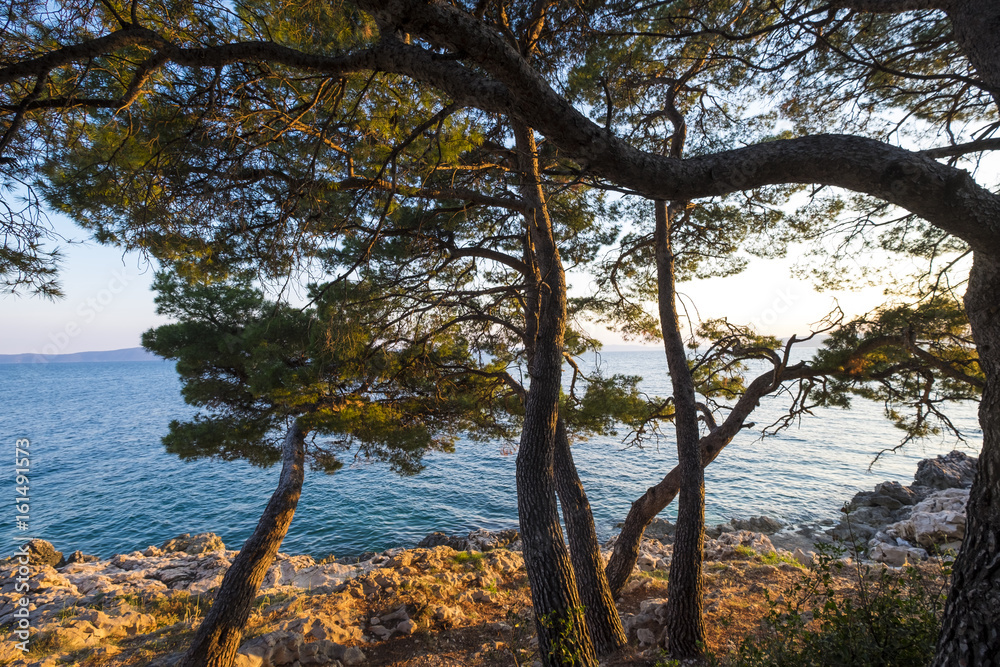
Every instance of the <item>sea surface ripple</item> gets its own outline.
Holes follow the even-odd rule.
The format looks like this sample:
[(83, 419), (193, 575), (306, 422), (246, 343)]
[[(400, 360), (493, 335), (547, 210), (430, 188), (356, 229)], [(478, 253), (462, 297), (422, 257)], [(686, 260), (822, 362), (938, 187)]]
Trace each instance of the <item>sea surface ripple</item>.
[[(167, 362), (0, 364), (0, 393), (6, 400), (0, 419), (0, 434), (9, 447), (8, 490), (14, 494), (13, 448), (17, 437), (31, 439), (31, 531), (66, 552), (78, 549), (104, 557), (160, 544), (182, 532), (216, 531), (230, 548), (238, 548), (252, 531), (275, 485), (278, 468), (260, 469), (243, 462), (183, 461), (166, 453), (160, 441), (171, 420), (189, 418), (195, 410), (184, 404), (173, 363)], [(515, 457), (504, 453), (503, 444), (458, 440), (455, 453), (432, 453), (425, 457), (426, 468), (416, 476), (399, 477), (382, 464), (356, 463), (332, 475), (308, 471), (299, 507), (282, 551), (344, 556), (396, 546), (411, 546), (431, 531), (458, 533), (478, 528), (499, 529), (517, 525), (514, 473)], [(779, 435), (760, 440), (758, 430), (745, 430), (706, 471), (707, 521), (764, 514), (795, 523), (835, 518), (841, 505), (857, 491), (889, 478), (910, 484), (918, 460), (955, 449), (955, 438), (941, 437), (908, 444), (902, 452), (887, 454), (868, 472), (876, 453), (899, 443), (903, 434), (886, 421), (878, 404), (857, 400), (849, 411), (821, 409)], [(573, 450), (601, 538), (609, 537), (634, 500), (672, 468), (677, 459), (672, 440), (641, 449), (622, 445), (624, 430), (616, 437), (599, 437), (575, 444)], [(668, 380), (661, 352), (605, 352), (599, 356), (606, 372), (644, 376), (643, 389), (653, 395), (666, 395)], [(949, 409), (968, 442), (957, 446), (974, 455), (983, 441), (972, 403)], [(787, 405), (787, 397), (766, 398), (752, 420), (760, 426), (773, 422)], [(9, 540), (2, 553), (14, 551)], [(664, 515), (675, 515), (675, 504)]]

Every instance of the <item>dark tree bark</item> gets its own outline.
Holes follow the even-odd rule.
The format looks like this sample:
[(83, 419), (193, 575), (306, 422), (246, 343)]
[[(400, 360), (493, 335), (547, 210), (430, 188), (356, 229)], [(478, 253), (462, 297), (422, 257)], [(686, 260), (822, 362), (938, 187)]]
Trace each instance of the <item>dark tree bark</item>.
[(689, 368), (676, 305), (674, 258), (671, 241), (671, 211), (663, 200), (655, 202), (656, 224), (654, 239), (657, 269), (659, 314), (673, 393), (678, 460), (681, 475), (677, 527), (669, 576), (666, 627), (668, 649), (672, 657), (681, 659), (700, 655), (705, 639), (705, 629), (702, 606), (703, 600), (702, 564), (704, 535), (704, 478), (699, 445), (699, 430), (694, 382)]
[[(644, 531), (653, 518), (669, 505), (680, 491), (682, 476), (680, 464), (673, 468), (660, 482), (649, 488), (640, 498), (633, 502), (616, 542), (613, 553), (606, 568), (607, 579), (613, 596), (618, 596), (634, 568)], [(776, 369), (779, 374), (776, 379), (775, 371), (766, 372), (753, 380), (722, 424), (700, 439), (699, 445), (702, 468), (708, 466), (736, 436), (763, 396), (773, 391), (783, 382), (810, 376), (810, 369), (800, 365), (792, 368)]]
[(952, 23), (955, 39), (961, 49), (987, 87), (995, 103), (1000, 107), (1000, 49), (997, 44), (997, 36), (1000, 32), (1000, 4), (994, 0), (940, 0)]
[(288, 431), (283, 445), (282, 466), (278, 485), (266, 507), (257, 526), (226, 573), (211, 608), (200, 626), (190, 647), (178, 667), (232, 667), (253, 602), (292, 521), (300, 496), (304, 475), (304, 433), (296, 420)]
[(979, 409), (979, 414), (983, 435), (983, 445), (967, 508), (967, 520), (964, 541), (953, 568), (952, 586), (945, 610), (933, 667), (993, 667), (1000, 664), (1000, 257), (977, 252), (965, 297), (965, 303), (986, 383)]
[(534, 138), (529, 128), (515, 124), (515, 132), (521, 181), (520, 192), (528, 207), (528, 242), (532, 245), (538, 289), (537, 326), (529, 366), (530, 381), (516, 466), (516, 481), (523, 552), (535, 612), (540, 657), (544, 665), (577, 665), (593, 667), (597, 664), (594, 646), (585, 619), (569, 555), (560, 526), (555, 488), (554, 461), (566, 318), (566, 281), (547, 211), (540, 182)]
[(563, 422), (560, 418), (557, 423), (555, 458), (556, 486), (566, 528), (572, 564), (587, 623), (598, 654), (605, 655), (616, 652), (627, 644), (627, 638), (606, 577), (593, 518), (588, 498), (580, 480), (573, 460), (567, 432)]

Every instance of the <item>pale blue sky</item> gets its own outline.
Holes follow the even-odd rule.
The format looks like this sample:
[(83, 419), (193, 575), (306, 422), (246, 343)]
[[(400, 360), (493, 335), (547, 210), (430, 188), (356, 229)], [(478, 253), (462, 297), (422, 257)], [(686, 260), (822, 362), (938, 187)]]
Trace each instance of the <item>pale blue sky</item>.
[[(154, 270), (138, 253), (123, 254), (121, 250), (101, 245), (89, 240), (79, 244), (55, 243), (64, 253), (60, 278), (66, 297), (54, 301), (32, 296), (3, 294), (0, 298), (0, 354), (31, 352), (50, 354), (138, 347), (141, 332), (166, 320), (155, 315), (152, 293), (149, 288)], [(86, 233), (64, 218), (50, 216), (56, 232), (70, 240), (79, 241), (87, 239)]]
[[(55, 301), (26, 296), (0, 295), (0, 355), (30, 352), (50, 354), (137, 347), (142, 331), (167, 321), (156, 315), (150, 285), (155, 269), (137, 253), (124, 254), (118, 249), (99, 245), (86, 239), (86, 233), (64, 218), (51, 216), (56, 231), (67, 238), (84, 243), (60, 244), (65, 254), (61, 278), (66, 297)], [(795, 257), (784, 260), (755, 260), (745, 273), (730, 278), (699, 281), (682, 285), (680, 290), (695, 303), (702, 318), (726, 316), (733, 322), (754, 323), (761, 332), (783, 336), (808, 332), (808, 326), (831, 310), (835, 297), (848, 315), (866, 312), (883, 301), (881, 290), (871, 288), (858, 292), (816, 293), (808, 283), (791, 276), (790, 269)], [(610, 346), (624, 342), (618, 335), (595, 327), (593, 331)], [(577, 290), (587, 289), (585, 276), (570, 276)]]

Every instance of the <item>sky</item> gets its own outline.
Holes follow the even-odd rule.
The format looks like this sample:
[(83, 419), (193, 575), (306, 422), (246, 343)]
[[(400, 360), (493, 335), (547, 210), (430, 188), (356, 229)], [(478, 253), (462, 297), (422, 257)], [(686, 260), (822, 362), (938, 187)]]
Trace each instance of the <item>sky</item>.
[[(143, 331), (168, 321), (156, 313), (150, 286), (156, 268), (137, 253), (123, 254), (121, 250), (88, 241), (85, 232), (63, 217), (51, 216), (54, 228), (61, 236), (78, 243), (60, 244), (65, 256), (60, 277), (66, 297), (54, 301), (25, 295), (0, 294), (0, 354), (38, 353), (58, 354), (137, 347)], [(792, 276), (791, 267), (798, 258), (793, 255), (781, 260), (753, 260), (747, 270), (734, 277), (696, 281), (679, 285), (685, 304), (693, 304), (701, 318), (726, 316), (733, 322), (753, 324), (760, 332), (784, 337), (808, 332), (810, 325), (834, 308), (834, 298), (848, 315), (864, 314), (885, 300), (880, 289), (870, 288), (857, 292), (816, 292), (808, 282)], [(637, 344), (595, 325), (590, 330), (610, 349)], [(576, 275), (569, 278), (575, 292), (587, 290), (587, 277)]]
[[(89, 241), (81, 244), (58, 244), (64, 254), (59, 278), (65, 293), (63, 298), (52, 300), (35, 296), (2, 294), (0, 300), (0, 354), (36, 353), (47, 354), (62, 354), (86, 351), (139, 347), (141, 332), (168, 320), (155, 314), (154, 296), (150, 289), (154, 269), (137, 253), (123, 255), (121, 250)], [(75, 240), (86, 239), (85, 233), (67, 221), (60, 221), (55, 225), (58, 232)]]

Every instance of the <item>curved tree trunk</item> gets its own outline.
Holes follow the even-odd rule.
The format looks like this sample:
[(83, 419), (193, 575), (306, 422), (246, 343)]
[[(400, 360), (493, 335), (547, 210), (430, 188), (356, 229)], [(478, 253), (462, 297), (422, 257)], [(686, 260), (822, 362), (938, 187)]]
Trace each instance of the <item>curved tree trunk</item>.
[(686, 352), (676, 307), (674, 260), (671, 242), (671, 212), (664, 201), (657, 201), (654, 239), (657, 268), (659, 313), (669, 371), (672, 385), (679, 468), (681, 473), (677, 527), (669, 576), (666, 626), (668, 649), (672, 657), (680, 659), (699, 656), (705, 640), (702, 568), (704, 533), (704, 478), (700, 452), (697, 407), (694, 384), (687, 362)]
[(532, 243), (539, 297), (537, 324), (529, 367), (530, 381), (516, 466), (516, 478), (519, 518), (525, 564), (531, 591), (539, 642), (540, 657), (544, 665), (578, 665), (592, 667), (597, 664), (594, 646), (587, 628), (568, 551), (562, 535), (555, 490), (554, 459), (566, 320), (566, 282), (540, 184), (534, 139), (530, 128), (515, 124), (522, 198), (527, 204), (528, 243)]
[(588, 627), (598, 654), (605, 655), (616, 652), (627, 644), (627, 638), (606, 577), (590, 505), (574, 464), (565, 426), (561, 417), (557, 423), (555, 458), (556, 487), (562, 510), (568, 538), (571, 560)]
[(1000, 258), (977, 251), (965, 298), (965, 304), (986, 382), (979, 410), (980, 423), (983, 431), (983, 446), (967, 509), (967, 521), (963, 543), (953, 568), (952, 586), (946, 606), (933, 667), (994, 667), (1000, 663)]
[(178, 667), (229, 667), (233, 664), (254, 599), (290, 525), (300, 496), (304, 475), (304, 434), (296, 420), (289, 429), (283, 444), (282, 467), (278, 484), (255, 529), (226, 573), (210, 610), (200, 626), (190, 647)]
[[(616, 542), (613, 553), (606, 568), (607, 579), (612, 595), (617, 596), (627, 582), (635, 566), (644, 530), (653, 519), (674, 500), (681, 488), (682, 472), (678, 464), (657, 484), (649, 488), (640, 498), (633, 502)], [(772, 371), (761, 374), (749, 385), (723, 423), (699, 441), (701, 468), (708, 466), (734, 438), (758, 404), (760, 398), (777, 388), (781, 382), (798, 379), (810, 375), (810, 369), (803, 367), (782, 370), (777, 379)]]

